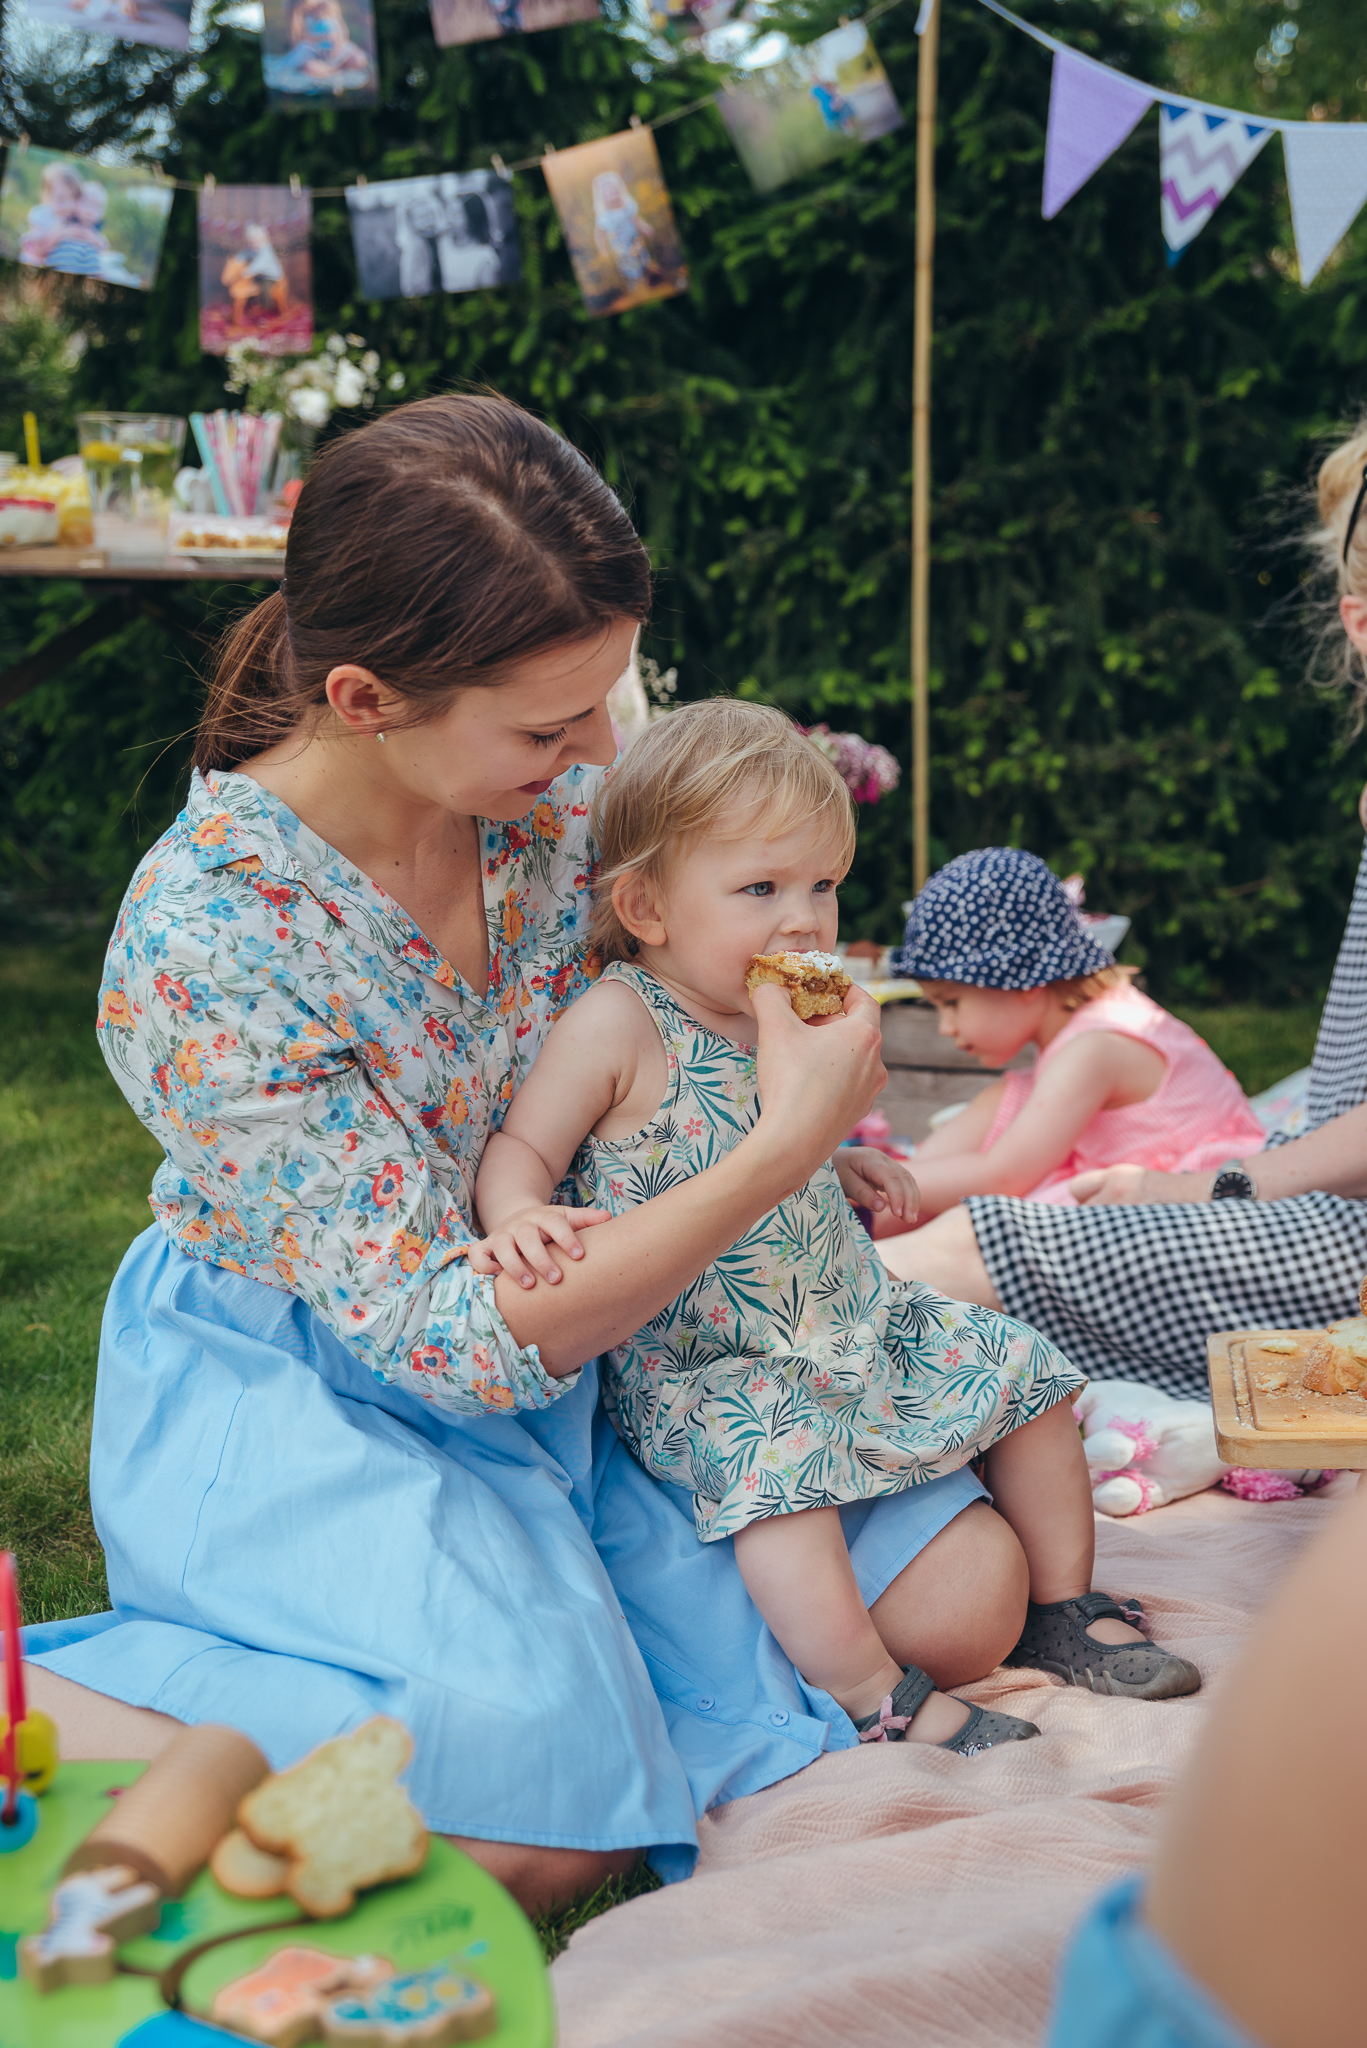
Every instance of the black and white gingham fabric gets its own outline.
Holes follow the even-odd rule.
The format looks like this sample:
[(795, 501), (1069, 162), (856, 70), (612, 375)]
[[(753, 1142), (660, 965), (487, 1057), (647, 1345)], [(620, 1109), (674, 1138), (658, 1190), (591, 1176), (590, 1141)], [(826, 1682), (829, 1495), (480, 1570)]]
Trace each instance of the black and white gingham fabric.
[[(1367, 1203), (1318, 1192), (1274, 1202), (1138, 1205), (1072, 1209), (1002, 1197), (973, 1197), (968, 1204), (981, 1253), (1006, 1313), (1037, 1328), (1092, 1376), (1145, 1381), (1181, 1398), (1207, 1397), (1206, 1338), (1211, 1331), (1245, 1327), (1316, 1327), (1357, 1312), (1358, 1288), (1367, 1269)], [(1367, 1100), (1367, 846), (1319, 1032), (1308, 1097), (1311, 1126), (1327, 1121)]]
[(1093, 938), (1059, 880), (1041, 859), (1020, 849), (995, 847), (976, 850), (952, 860), (926, 883), (911, 905), (902, 948), (893, 951), (893, 973), (903, 976), (994, 989), (1033, 989), (1053, 981), (1090, 975), (1114, 964), (1113, 956)]

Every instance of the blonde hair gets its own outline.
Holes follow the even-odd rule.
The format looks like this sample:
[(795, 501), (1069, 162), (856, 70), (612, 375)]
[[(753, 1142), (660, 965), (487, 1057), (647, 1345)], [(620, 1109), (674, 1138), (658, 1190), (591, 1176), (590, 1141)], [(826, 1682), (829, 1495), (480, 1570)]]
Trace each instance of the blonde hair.
[[(1140, 971), (1136, 966), (1113, 964), (1085, 976), (1067, 977), (1037, 985), (1058, 994), (1066, 1011), (1076, 1011), (1096, 999), (1107, 990), (1128, 985)], [(918, 977), (918, 985), (931, 1001), (944, 1000), (949, 990), (966, 985)], [(945, 991), (946, 995), (937, 995), (935, 991)]]
[(1367, 664), (1347, 637), (1338, 614), (1338, 598), (1351, 594), (1367, 600), (1367, 502), (1362, 506), (1344, 560), (1344, 545), (1348, 522), (1367, 468), (1367, 419), (1365, 415), (1323, 459), (1318, 470), (1315, 494), (1316, 521), (1303, 537), (1315, 560), (1314, 583), (1321, 595), (1312, 607), (1316, 621), (1314, 665), (1318, 682), (1346, 688), (1351, 699), (1351, 733), (1360, 730), (1367, 705)]
[(720, 697), (670, 710), (647, 727), (612, 770), (595, 806), (595, 831), (600, 851), (591, 939), (605, 961), (634, 957), (639, 944), (621, 923), (611, 897), (614, 882), (633, 873), (649, 885), (661, 884), (680, 855), (715, 831), (719, 817), (731, 807), (747, 806), (766, 837), (778, 837), (811, 820), (827, 822), (838, 845), (839, 871), (844, 874), (853, 856), (856, 835), (852, 797), (833, 763), (812, 744), (785, 714), (773, 707)]

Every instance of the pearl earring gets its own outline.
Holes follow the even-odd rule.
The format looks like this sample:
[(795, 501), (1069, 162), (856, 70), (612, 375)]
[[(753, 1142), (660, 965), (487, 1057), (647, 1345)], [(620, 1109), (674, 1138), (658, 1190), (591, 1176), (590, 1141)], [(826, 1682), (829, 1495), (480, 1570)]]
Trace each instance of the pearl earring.
[(386, 737), (385, 733), (382, 731), (378, 731), (375, 736), (378, 742), (382, 744), (385, 743)]

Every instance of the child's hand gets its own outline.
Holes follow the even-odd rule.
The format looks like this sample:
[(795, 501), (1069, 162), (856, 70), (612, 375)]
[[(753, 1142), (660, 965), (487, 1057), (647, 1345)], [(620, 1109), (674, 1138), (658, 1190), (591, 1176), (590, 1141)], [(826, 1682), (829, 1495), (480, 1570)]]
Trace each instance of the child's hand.
[(868, 1208), (876, 1214), (885, 1210), (909, 1228), (913, 1225), (919, 1210), (920, 1197), (913, 1175), (904, 1164), (875, 1148), (842, 1146), (834, 1156), (833, 1162), (842, 1187), (852, 1206)]
[(535, 1287), (538, 1272), (553, 1286), (564, 1277), (555, 1257), (546, 1247), (555, 1243), (570, 1259), (579, 1260), (584, 1256), (576, 1233), (610, 1219), (611, 1212), (601, 1208), (569, 1208), (550, 1204), (531, 1208), (507, 1220), (482, 1241), (471, 1245), (467, 1254), (471, 1270), (485, 1275), (505, 1274), (527, 1288)]

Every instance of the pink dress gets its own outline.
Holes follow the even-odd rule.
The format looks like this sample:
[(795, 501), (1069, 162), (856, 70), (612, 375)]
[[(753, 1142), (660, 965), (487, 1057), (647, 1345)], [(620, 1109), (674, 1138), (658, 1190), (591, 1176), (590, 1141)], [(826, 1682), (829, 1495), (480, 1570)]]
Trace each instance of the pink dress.
[(1006, 1074), (1004, 1096), (981, 1150), (987, 1153), (1024, 1109), (1039, 1075), (1065, 1046), (1087, 1032), (1112, 1031), (1153, 1046), (1166, 1060), (1166, 1074), (1156, 1091), (1143, 1102), (1098, 1113), (1082, 1131), (1071, 1154), (1028, 1193), (1027, 1199), (1074, 1206), (1067, 1184), (1074, 1176), (1088, 1170), (1127, 1163), (1169, 1172), (1209, 1172), (1231, 1158), (1262, 1150), (1267, 1135), (1234, 1076), (1219, 1061), (1207, 1044), (1188, 1026), (1141, 993), (1126, 986), (1109, 990), (1073, 1014), (1030, 1070)]

